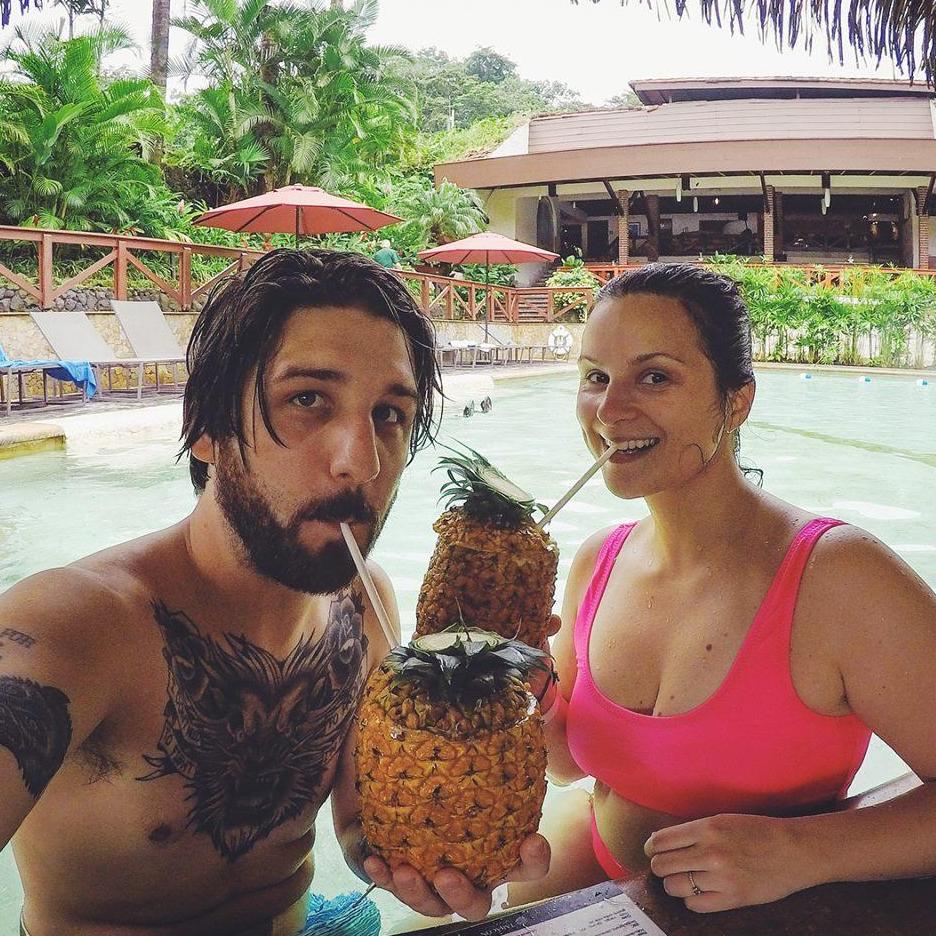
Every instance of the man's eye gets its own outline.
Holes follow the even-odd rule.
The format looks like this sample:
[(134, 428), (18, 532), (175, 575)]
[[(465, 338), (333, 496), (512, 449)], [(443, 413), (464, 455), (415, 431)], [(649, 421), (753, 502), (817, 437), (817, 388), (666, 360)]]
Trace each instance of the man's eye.
[(394, 406), (387, 405), (377, 407), (374, 411), (375, 421), (390, 424), (402, 424), (406, 422), (406, 414), (399, 408)]
[(665, 373), (657, 371), (650, 371), (641, 378), (640, 383), (647, 384), (654, 386), (660, 385), (666, 382), (669, 378)]
[(292, 396), (292, 402), (300, 408), (313, 408), (320, 404), (322, 397), (318, 392), (312, 391), (306, 391)]

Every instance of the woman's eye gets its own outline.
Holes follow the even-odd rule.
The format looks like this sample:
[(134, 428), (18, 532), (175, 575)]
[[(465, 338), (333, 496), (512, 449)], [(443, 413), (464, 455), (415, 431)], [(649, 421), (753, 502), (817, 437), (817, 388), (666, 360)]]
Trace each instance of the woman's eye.
[(295, 395), (291, 401), (300, 408), (313, 408), (320, 404), (322, 397), (318, 392), (312, 391), (306, 391)]
[(640, 382), (644, 384), (648, 384), (652, 386), (656, 386), (664, 383), (668, 380), (668, 376), (662, 372), (652, 371), (646, 374), (642, 377)]
[(374, 416), (377, 422), (391, 424), (403, 424), (406, 420), (406, 416), (404, 412), (397, 407), (387, 405), (377, 407), (374, 411)]
[(607, 375), (599, 371), (588, 371), (584, 377), (584, 382), (595, 384), (603, 384), (608, 382), (608, 378)]

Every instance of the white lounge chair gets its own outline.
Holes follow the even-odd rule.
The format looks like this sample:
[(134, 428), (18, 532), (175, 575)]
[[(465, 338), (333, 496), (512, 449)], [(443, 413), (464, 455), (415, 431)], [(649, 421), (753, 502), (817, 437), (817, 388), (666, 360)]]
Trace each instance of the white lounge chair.
[(108, 371), (108, 391), (112, 390), (112, 368), (121, 367), (136, 371), (136, 399), (142, 399), (142, 392), (145, 364), (155, 362), (134, 358), (121, 358), (108, 345), (83, 312), (58, 312), (40, 311), (31, 313), (32, 318), (52, 348), (55, 355), (64, 360), (87, 361), (97, 370), (104, 368)]
[[(178, 383), (178, 365), (186, 361), (185, 353), (171, 329), (160, 306), (154, 301), (133, 301), (111, 300), (111, 306), (129, 342), (134, 355), (140, 359), (148, 361), (156, 361), (171, 366), (174, 388)], [(157, 365), (156, 370), (156, 389), (159, 390), (159, 369)]]

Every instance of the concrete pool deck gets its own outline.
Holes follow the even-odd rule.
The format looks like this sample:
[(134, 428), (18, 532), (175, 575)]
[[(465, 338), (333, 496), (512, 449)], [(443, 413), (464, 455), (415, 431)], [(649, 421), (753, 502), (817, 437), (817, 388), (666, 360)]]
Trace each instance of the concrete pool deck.
[[(84, 404), (66, 404), (14, 411), (10, 416), (0, 417), (0, 460), (39, 451), (64, 448), (67, 444), (83, 442), (96, 437), (143, 435), (181, 426), (182, 395), (153, 395), (138, 401), (133, 397), (106, 398)], [(576, 365), (568, 362), (548, 362), (544, 364), (505, 366), (483, 366), (471, 368), (448, 368), (443, 371), (443, 385), (447, 406), (464, 406), (470, 400), (478, 402), (501, 382), (538, 376), (559, 374), (576, 371)]]

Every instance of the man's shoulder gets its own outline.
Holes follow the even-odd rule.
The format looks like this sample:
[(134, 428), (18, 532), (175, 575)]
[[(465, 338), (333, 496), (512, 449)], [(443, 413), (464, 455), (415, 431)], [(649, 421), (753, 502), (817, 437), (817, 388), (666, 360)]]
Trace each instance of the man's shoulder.
[(157, 534), (128, 542), (85, 557), (67, 566), (54, 568), (31, 575), (0, 595), (0, 627), (13, 626), (8, 622), (11, 618), (39, 630), (78, 638), (92, 628), (97, 640), (105, 639), (109, 630), (121, 631), (126, 638), (126, 624), (151, 603), (160, 565), (165, 565), (168, 549), (165, 540)]
[(73, 635), (87, 626), (100, 627), (102, 622), (115, 621), (129, 610), (131, 597), (99, 569), (72, 565), (39, 572), (21, 581), (0, 596), (0, 625), (22, 624), (39, 631), (56, 631)]

